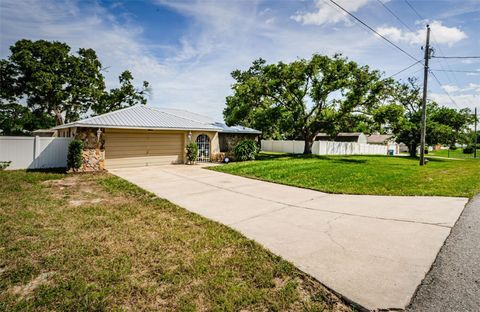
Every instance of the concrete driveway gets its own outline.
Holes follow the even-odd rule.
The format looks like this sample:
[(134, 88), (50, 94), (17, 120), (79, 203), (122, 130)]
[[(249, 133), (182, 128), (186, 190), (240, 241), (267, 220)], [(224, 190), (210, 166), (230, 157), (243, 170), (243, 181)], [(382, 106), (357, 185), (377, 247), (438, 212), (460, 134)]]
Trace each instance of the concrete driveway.
[(295, 265), (341, 295), (368, 309), (402, 309), (406, 307), (415, 291), (430, 268), (438, 252), (467, 202), (466, 198), (376, 196), (331, 194), (244, 178), (203, 169), (199, 166), (172, 165), (168, 166), (119, 169), (111, 170), (112, 173), (191, 211), (234, 228)]

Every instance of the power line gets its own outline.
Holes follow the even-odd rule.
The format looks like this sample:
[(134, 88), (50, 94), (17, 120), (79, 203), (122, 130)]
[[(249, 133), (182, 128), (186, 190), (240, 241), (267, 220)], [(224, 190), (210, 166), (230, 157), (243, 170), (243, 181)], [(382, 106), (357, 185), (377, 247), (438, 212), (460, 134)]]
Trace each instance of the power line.
[(451, 59), (480, 59), (480, 56), (431, 56), (434, 58)]
[(406, 3), (417, 16), (422, 20), (424, 20), (424, 19), (418, 12), (410, 3), (408, 0), (405, 0)]
[[(462, 72), (464, 71), (458, 71), (452, 70), (449, 63), (444, 59), (454, 59), (459, 58), (459, 59), (463, 58), (467, 59), (472, 58), (480, 58), (480, 56), (462, 56), (458, 57), (454, 56), (436, 56), (432, 55), (431, 58), (437, 58), (440, 66), (443, 70), (436, 70), (441, 71), (445, 73), (445, 75), (451, 84), (453, 84), (450, 78), (449, 73)], [(426, 20), (413, 6), (408, 0), (404, 0), (405, 2), (410, 8), (421, 20)], [(432, 74), (437, 82), (439, 83), (443, 90), (448, 96), (453, 103), (459, 108), (457, 104), (446, 90), (444, 90), (440, 82), (434, 73), (432, 71)], [(440, 46), (433, 36), (432, 37), (434, 42), (442, 54), (444, 54)], [(452, 76), (457, 84), (460, 85), (459, 81), (457, 80), (456, 75), (452, 74)], [(445, 69), (442, 63), (443, 60), (448, 69), (448, 70)], [(476, 73), (478, 72), (473, 72)]]
[(476, 73), (480, 74), (480, 71), (466, 70), (452, 70), (448, 69), (450, 70), (442, 69), (430, 69), (432, 70), (440, 72), (445, 72), (462, 73)]
[(439, 85), (440, 87), (449, 98), (454, 105), (459, 109), (461, 108), (459, 106), (452, 97), (447, 90), (445, 90), (442, 84), (437, 77), (434, 72), (431, 72), (432, 75), (436, 81)]
[(383, 39), (396, 48), (411, 58), (416, 61), (418, 61), (418, 59), (394, 43), (384, 36), (379, 33), (370, 26), (351, 13), (336, 2), (334, 0), (330, 0), (330, 2), (331, 2), (343, 11), (359, 22), (373, 32)]
[(405, 27), (410, 31), (413, 32), (415, 31), (411, 28), (398, 16), (385, 4), (380, 0), (376, 0), (392, 15)]
[(421, 63), (421, 60), (420, 60), (418, 61), (417, 61), (414, 63), (403, 69), (388, 77), (387, 76), (387, 80), (389, 78), (391, 78), (409, 69), (419, 63)]

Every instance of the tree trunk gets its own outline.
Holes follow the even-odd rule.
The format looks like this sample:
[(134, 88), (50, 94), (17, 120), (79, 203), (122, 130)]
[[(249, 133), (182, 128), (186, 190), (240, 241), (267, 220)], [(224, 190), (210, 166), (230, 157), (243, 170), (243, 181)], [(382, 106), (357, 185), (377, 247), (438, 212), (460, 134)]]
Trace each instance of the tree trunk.
[(412, 157), (416, 157), (417, 143), (412, 141), (410, 144), (409, 151), (410, 156)]
[(305, 140), (305, 145), (303, 154), (305, 155), (309, 155), (313, 153), (312, 152), (313, 139), (311, 138), (306, 137)]
[(55, 119), (56, 125), (59, 126), (57, 125), (62, 125), (64, 124), (64, 120), (60, 110), (56, 109), (54, 109)]

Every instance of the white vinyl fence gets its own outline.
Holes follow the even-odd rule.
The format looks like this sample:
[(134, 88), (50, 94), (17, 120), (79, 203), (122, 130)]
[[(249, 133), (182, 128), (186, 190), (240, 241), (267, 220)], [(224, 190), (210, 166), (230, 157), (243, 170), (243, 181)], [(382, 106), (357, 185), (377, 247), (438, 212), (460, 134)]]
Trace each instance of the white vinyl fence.
[[(386, 145), (382, 145), (366, 144), (351, 142), (316, 141), (312, 145), (312, 153), (319, 155), (387, 155), (388, 149)], [(303, 153), (305, 144), (304, 141), (288, 140), (261, 140), (261, 150), (269, 152), (282, 152), (286, 153), (299, 154)]]
[(66, 167), (67, 163), (67, 158), (68, 146), (72, 138), (37, 137), (26, 137), (0, 136), (0, 161), (11, 161), (11, 163), (7, 169), (8, 170), (19, 169), (33, 169), (56, 168)]

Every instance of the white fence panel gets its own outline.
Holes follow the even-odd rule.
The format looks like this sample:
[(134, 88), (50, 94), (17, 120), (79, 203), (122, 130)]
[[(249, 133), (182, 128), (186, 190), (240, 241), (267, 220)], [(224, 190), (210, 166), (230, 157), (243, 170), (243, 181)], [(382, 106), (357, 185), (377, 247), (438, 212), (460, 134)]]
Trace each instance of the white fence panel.
[(31, 137), (22, 137), (0, 136), (0, 161), (11, 161), (11, 163), (7, 169), (13, 170), (16, 169), (34, 169), (55, 168), (66, 167), (67, 163), (67, 158), (68, 146), (72, 138)]
[[(316, 141), (312, 144), (312, 153), (319, 155), (374, 155), (387, 155), (388, 147), (385, 145), (378, 145), (361, 143), (351, 142)], [(279, 140), (261, 140), (261, 147), (262, 151), (279, 152), (297, 154), (303, 153), (305, 141)]]

